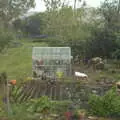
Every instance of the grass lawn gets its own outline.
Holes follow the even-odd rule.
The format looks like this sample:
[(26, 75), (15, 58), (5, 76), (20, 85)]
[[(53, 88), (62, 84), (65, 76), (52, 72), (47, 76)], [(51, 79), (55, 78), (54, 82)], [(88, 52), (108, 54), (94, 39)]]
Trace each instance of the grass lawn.
[(4, 54), (0, 54), (0, 73), (3, 72), (7, 72), (9, 79), (22, 79), (26, 77), (31, 76), (32, 70), (32, 47), (35, 46), (47, 46), (47, 44), (43, 43), (35, 43), (28, 41), (30, 42), (26, 42), (22, 41), (22, 43), (21, 41), (22, 45), (21, 47), (13, 48), (9, 48), (7, 52)]

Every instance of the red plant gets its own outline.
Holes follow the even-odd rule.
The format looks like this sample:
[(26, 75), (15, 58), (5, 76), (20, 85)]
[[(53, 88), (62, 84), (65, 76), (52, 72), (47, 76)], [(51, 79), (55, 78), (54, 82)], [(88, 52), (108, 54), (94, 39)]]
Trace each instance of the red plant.
[(66, 120), (71, 120), (72, 116), (72, 112), (65, 112), (65, 114)]

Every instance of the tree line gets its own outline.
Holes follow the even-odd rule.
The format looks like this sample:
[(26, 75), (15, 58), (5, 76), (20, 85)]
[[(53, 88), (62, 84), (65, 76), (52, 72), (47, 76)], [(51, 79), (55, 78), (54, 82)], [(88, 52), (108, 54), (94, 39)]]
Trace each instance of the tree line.
[[(72, 7), (68, 4), (68, 0), (44, 0), (46, 7), (46, 11), (41, 13), (36, 13), (30, 16), (26, 17), (18, 17), (21, 16), (27, 12), (30, 8), (35, 6), (34, 1), (35, 0), (26, 0), (26, 7), (22, 7), (24, 3), (20, 0), (14, 4), (15, 0), (11, 0), (11, 4), (6, 6), (12, 11), (8, 11), (12, 14), (6, 14), (0, 15), (0, 20), (3, 21), (3, 26), (7, 26), (9, 32), (9, 28), (14, 30), (14, 35), (22, 35), (22, 37), (38, 37), (37, 42), (43, 41), (47, 42), (50, 46), (69, 46), (72, 48), (72, 52), (73, 56), (79, 55), (81, 57), (87, 57), (89, 58), (97, 56), (119, 59), (120, 57), (120, 0), (106, 0), (102, 3), (100, 7), (96, 8), (91, 7), (87, 7), (86, 3), (84, 1), (80, 0), (75, 0), (74, 3), (74, 7)], [(78, 7), (76, 7), (76, 3), (78, 3), (81, 5)], [(17, 9), (17, 5), (22, 6), (18, 8)], [(11, 9), (11, 5), (12, 3), (13, 7)], [(8, 25), (8, 23), (11, 23), (12, 25)], [(5, 15), (5, 21), (3, 20)], [(2, 13), (8, 13), (6, 12), (2, 11), (4, 12)], [(12, 39), (8, 37), (7, 39)], [(4, 33), (3, 30), (2, 28), (2, 32)], [(3, 3), (2, 0), (1, 3)], [(1, 32), (0, 35), (2, 35)]]

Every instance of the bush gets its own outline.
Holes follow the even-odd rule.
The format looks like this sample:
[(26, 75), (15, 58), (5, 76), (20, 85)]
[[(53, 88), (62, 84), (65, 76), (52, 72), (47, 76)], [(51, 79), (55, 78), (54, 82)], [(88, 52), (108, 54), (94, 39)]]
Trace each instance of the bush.
[(27, 104), (28, 108), (28, 111), (31, 112), (36, 112), (40, 113), (41, 111), (41, 113), (47, 110), (50, 110), (51, 106), (51, 102), (48, 98), (47, 96), (43, 96), (38, 99), (33, 99)]
[(4, 105), (2, 96), (0, 96), (0, 117), (2, 117), (6, 116), (6, 113)]
[(36, 112), (41, 113), (45, 110), (47, 109), (50, 113), (50, 111), (53, 113), (62, 113), (66, 112), (71, 103), (70, 101), (51, 101), (47, 96), (43, 96), (38, 99), (33, 99), (29, 102), (27, 104), (29, 113), (30, 112)]
[(120, 49), (115, 50), (112, 54), (112, 58), (115, 59), (120, 59)]
[(2, 52), (4, 48), (8, 46), (10, 42), (14, 39), (14, 37), (13, 33), (9, 32), (9, 31), (4, 29), (0, 29), (0, 52)]
[(91, 95), (89, 99), (90, 110), (90, 114), (91, 113), (94, 115), (105, 117), (116, 117), (120, 116), (120, 96), (118, 95), (116, 90), (114, 89), (113, 89), (109, 91), (103, 96)]
[[(40, 116), (44, 117), (43, 116), (48, 114), (51, 107), (51, 101), (47, 98), (49, 97), (44, 96), (42, 97), (41, 97), (37, 99), (32, 99), (29, 101), (19, 104), (20, 103), (11, 104), (12, 106), (12, 113), (9, 117), (10, 120), (36, 120), (40, 118)], [(43, 118), (42, 120), (44, 120)]]
[(6, 72), (2, 72), (1, 74), (0, 72), (0, 83), (5, 84), (7, 83), (7, 73)]
[(52, 101), (52, 106), (51, 111), (57, 113), (62, 114), (67, 111), (70, 106), (72, 103), (71, 101)]

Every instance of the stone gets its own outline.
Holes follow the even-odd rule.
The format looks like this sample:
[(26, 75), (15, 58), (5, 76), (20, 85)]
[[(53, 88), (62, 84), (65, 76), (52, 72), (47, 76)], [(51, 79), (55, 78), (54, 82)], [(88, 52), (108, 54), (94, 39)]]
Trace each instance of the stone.
[(89, 116), (88, 119), (89, 120), (98, 120), (98, 118), (93, 116)]

